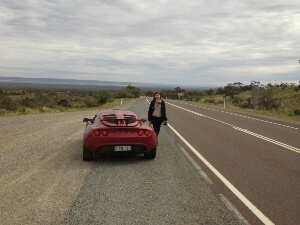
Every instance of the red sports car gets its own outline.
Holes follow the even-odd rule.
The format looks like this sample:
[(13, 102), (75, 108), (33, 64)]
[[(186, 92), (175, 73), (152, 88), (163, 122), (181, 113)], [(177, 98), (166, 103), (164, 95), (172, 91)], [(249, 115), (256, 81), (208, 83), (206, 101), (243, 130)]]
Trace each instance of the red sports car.
[(145, 159), (154, 159), (156, 156), (156, 150), (157, 140), (156, 135), (152, 127), (142, 124), (147, 120), (143, 119), (139, 119), (137, 115), (134, 112), (117, 109), (112, 110), (104, 110), (99, 112), (93, 119), (85, 118), (83, 120), (86, 124), (86, 128), (83, 135), (83, 160), (88, 161), (93, 160), (94, 157), (98, 155), (116, 153), (124, 153), (144, 154)]

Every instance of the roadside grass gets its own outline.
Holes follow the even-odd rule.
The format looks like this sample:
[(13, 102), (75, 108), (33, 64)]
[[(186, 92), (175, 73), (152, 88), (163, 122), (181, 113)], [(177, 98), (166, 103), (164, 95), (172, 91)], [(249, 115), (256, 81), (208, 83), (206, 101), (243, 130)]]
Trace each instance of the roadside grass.
[[(235, 96), (235, 100), (239, 98), (239, 105), (234, 104), (234, 100), (229, 97), (226, 97), (224, 105), (224, 95), (216, 95), (206, 96), (202, 97), (199, 101), (195, 101), (196, 104), (202, 105), (225, 110), (244, 113), (250, 115), (254, 115), (276, 119), (281, 119), (287, 121), (296, 122), (300, 122), (300, 115), (298, 114), (300, 111), (300, 92), (295, 92), (292, 88), (282, 89), (275, 89), (272, 93), (272, 100), (278, 102), (279, 108), (272, 108), (267, 110), (262, 104), (258, 105), (254, 109), (254, 105), (249, 105), (249, 102), (252, 97), (250, 92), (246, 92), (240, 93)], [(244, 105), (247, 107), (242, 107)], [(262, 101), (262, 99), (259, 100)]]
[(230, 103), (226, 103), (225, 109), (223, 104), (213, 104), (198, 102), (194, 102), (197, 104), (214, 108), (219, 109), (221, 109), (233, 112), (242, 113), (244, 114), (258, 116), (267, 118), (276, 119), (293, 122), (296, 122), (300, 124), (300, 116), (292, 115), (283, 112), (273, 111), (269, 111), (258, 109), (254, 110), (254, 108), (252, 109), (243, 109), (233, 105)]
[[(12, 111), (0, 109), (0, 117), (18, 116), (22, 115), (31, 114), (52, 113), (65, 112), (71, 112), (84, 111), (97, 110), (113, 108), (121, 105), (120, 100), (121, 99), (116, 99), (113, 101), (109, 102), (105, 104), (100, 105), (96, 107), (74, 108), (64, 107), (62, 106), (54, 108), (45, 107), (45, 106), (37, 108), (30, 108), (26, 107), (19, 111)], [(123, 99), (123, 104), (131, 100), (129, 99)]]
[(142, 93), (140, 89), (130, 85), (119, 91), (102, 89), (88, 90), (63, 90), (49, 89), (45, 90), (37, 89), (27, 89), (21, 90), (12, 88), (0, 89), (0, 116), (14, 116), (28, 114), (48, 113), (63, 112), (69, 112), (107, 108), (114, 107), (120, 104), (121, 98), (123, 101), (140, 97)]
[[(61, 91), (23, 90), (0, 90), (0, 116), (16, 116), (30, 114), (68, 112), (94, 110), (117, 107), (120, 103), (122, 98), (124, 102), (134, 99), (134, 96), (140, 96), (141, 92), (135, 93), (136, 88), (130, 86), (119, 92), (115, 92), (107, 90), (87, 91)], [(249, 91), (237, 92), (233, 95), (223, 92), (219, 92), (212, 90), (208, 92), (186, 92), (186, 97), (180, 100), (217, 108), (227, 110), (265, 117), (271, 117), (296, 122), (300, 122), (300, 88), (295, 86), (288, 86), (286, 85), (281, 87), (275, 86), (260, 89), (258, 98), (258, 102), (256, 106), (252, 104), (252, 97)], [(178, 93), (175, 91), (164, 91), (163, 96), (170, 99), (178, 99)], [(146, 95), (153, 96), (153, 92)]]

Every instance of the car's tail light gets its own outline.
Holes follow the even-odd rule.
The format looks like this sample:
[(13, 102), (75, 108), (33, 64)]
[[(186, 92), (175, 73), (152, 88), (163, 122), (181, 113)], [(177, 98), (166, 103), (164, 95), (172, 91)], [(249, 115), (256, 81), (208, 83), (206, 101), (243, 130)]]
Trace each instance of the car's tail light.
[(139, 132), (138, 130), (138, 135), (141, 136), (145, 135), (148, 136), (149, 136), (151, 132), (148, 130), (140, 130)]
[(144, 133), (147, 137), (148, 136), (150, 135), (150, 131), (149, 130), (145, 130)]
[(108, 135), (108, 131), (106, 130), (95, 130), (94, 133), (95, 136), (101, 136), (99, 135), (106, 136)]
[(94, 133), (95, 136), (100, 136), (101, 132), (99, 130), (95, 130)]

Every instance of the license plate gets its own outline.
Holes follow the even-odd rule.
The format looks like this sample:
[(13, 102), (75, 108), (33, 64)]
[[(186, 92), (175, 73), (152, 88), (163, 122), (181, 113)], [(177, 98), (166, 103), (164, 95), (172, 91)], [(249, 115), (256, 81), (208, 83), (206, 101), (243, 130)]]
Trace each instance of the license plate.
[(115, 146), (115, 151), (131, 151), (131, 146)]

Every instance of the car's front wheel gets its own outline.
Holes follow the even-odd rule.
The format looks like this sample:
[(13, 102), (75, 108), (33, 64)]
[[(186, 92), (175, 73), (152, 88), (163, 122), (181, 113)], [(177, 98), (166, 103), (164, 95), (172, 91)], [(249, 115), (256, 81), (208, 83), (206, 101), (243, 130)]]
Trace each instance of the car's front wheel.
[(153, 148), (150, 152), (144, 153), (144, 158), (149, 159), (154, 159), (156, 156), (156, 148), (157, 147)]
[(93, 154), (87, 150), (83, 147), (83, 160), (85, 161), (89, 161), (93, 160)]

